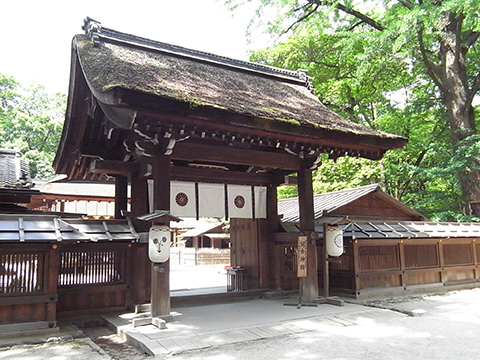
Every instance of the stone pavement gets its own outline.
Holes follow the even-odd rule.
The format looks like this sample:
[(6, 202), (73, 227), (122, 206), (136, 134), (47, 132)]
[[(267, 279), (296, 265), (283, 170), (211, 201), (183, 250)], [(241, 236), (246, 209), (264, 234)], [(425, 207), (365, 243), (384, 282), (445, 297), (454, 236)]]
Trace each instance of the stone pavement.
[(136, 314), (112, 314), (103, 316), (122, 338), (137, 346), (150, 355), (162, 357), (168, 354), (177, 354), (185, 351), (209, 348), (248, 341), (279, 337), (284, 335), (301, 333), (320, 329), (326, 325), (341, 326), (348, 326), (357, 324), (367, 321), (376, 321), (399, 318), (408, 316), (398, 312), (348, 303), (341, 307), (325, 304), (320, 304), (316, 307), (303, 306), (299, 308), (295, 306), (285, 306), (285, 304), (295, 304), (299, 301), (294, 297), (287, 299), (268, 300), (263, 298), (231, 303), (187, 307), (183, 308), (172, 309), (173, 321), (167, 323), (166, 329), (159, 329), (152, 325), (133, 327), (132, 322)]

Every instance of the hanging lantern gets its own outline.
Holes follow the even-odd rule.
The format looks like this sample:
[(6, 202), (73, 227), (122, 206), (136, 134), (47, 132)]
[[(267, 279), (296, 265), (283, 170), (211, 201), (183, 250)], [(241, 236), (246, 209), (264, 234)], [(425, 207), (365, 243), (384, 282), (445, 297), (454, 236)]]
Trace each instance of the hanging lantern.
[(157, 263), (161, 263), (165, 262), (169, 259), (170, 255), (171, 234), (168, 226), (164, 225), (154, 225), (150, 228), (149, 235), (149, 257), (152, 262)]
[(325, 237), (326, 243), (327, 254), (331, 256), (338, 256), (342, 255), (343, 251), (343, 229), (338, 226), (327, 226)]

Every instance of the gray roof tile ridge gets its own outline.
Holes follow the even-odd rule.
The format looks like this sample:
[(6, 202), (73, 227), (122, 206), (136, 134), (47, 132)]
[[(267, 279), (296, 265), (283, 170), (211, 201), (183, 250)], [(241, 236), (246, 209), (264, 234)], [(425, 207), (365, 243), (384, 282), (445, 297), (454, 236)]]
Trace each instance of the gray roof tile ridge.
[(379, 188), (379, 184), (375, 183), (373, 184), (372, 184), (361, 186), (354, 188), (343, 189), (319, 194), (315, 194), (314, 197), (328, 197), (334, 195), (354, 193), (359, 192), (368, 191), (372, 191), (378, 188)]

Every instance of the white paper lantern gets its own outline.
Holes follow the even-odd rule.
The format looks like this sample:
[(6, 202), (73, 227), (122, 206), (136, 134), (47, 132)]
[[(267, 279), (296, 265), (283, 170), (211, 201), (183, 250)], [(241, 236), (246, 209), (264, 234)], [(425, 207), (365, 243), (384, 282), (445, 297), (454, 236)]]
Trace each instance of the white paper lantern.
[(169, 259), (170, 255), (171, 237), (171, 233), (169, 227), (165, 225), (153, 225), (149, 231), (149, 245), (148, 249), (149, 255), (150, 260), (155, 263), (161, 263), (165, 262)]
[(338, 226), (328, 226), (326, 232), (325, 238), (326, 240), (326, 244), (327, 254), (331, 256), (338, 256), (342, 255), (343, 251), (343, 230)]

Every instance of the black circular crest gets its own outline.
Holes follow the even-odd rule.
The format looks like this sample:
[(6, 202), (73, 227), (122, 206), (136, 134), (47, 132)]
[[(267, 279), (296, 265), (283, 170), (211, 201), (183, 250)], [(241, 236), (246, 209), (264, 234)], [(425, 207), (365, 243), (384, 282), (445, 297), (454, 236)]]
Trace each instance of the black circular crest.
[(187, 194), (186, 194), (183, 192), (179, 192), (175, 197), (175, 201), (177, 205), (183, 207), (187, 205), (189, 200)]
[(237, 195), (234, 200), (234, 203), (237, 208), (241, 209), (245, 206), (245, 202), (246, 202), (244, 197), (240, 195)]

